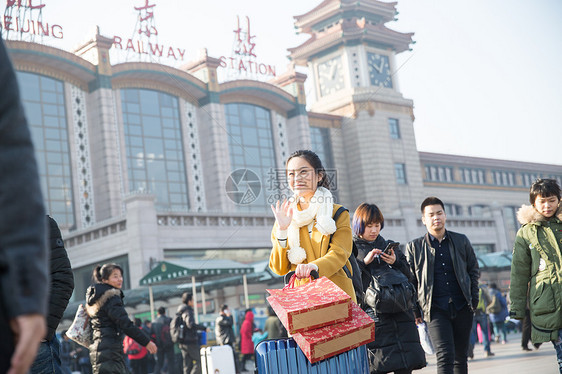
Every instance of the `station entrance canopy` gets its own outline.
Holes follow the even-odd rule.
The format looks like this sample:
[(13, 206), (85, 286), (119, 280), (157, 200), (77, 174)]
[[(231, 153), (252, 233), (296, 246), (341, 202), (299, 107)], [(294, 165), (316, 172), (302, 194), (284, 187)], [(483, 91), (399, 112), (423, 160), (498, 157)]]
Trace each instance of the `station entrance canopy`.
[(251, 266), (229, 260), (178, 260), (176, 261), (161, 261), (146, 275), (139, 282), (141, 286), (146, 286), (160, 284), (177, 284), (186, 283), (195, 278), (196, 280), (203, 281), (226, 277), (253, 273), (255, 269)]
[[(152, 286), (157, 285), (165, 285), (186, 283), (191, 280), (194, 305), (194, 310), (196, 322), (198, 322), (197, 297), (197, 280), (199, 282), (202, 299), (203, 310), (203, 314), (206, 314), (205, 305), (205, 293), (204, 282), (210, 282), (219, 280), (222, 278), (242, 277), (244, 288), (245, 303), (247, 308), (249, 304), (248, 298), (247, 275), (254, 272), (254, 267), (230, 260), (222, 260), (185, 260), (163, 261), (159, 262), (153, 269), (140, 280), (140, 285), (149, 287), (150, 308), (152, 320), (154, 320), (154, 302)], [(234, 279), (231, 279), (234, 285)]]

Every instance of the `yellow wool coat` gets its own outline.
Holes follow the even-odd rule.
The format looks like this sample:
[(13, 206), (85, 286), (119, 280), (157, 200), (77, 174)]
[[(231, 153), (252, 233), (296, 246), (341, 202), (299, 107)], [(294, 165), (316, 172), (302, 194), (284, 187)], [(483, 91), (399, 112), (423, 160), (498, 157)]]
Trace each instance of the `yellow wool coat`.
[[(345, 266), (352, 272), (348, 259), (352, 251), (352, 233), (350, 223), (350, 216), (348, 211), (344, 211), (338, 218), (336, 222), (336, 230), (328, 247), (330, 236), (325, 236), (320, 233), (314, 225), (311, 237), (306, 226), (300, 228), (300, 246), (305, 249), (307, 257), (302, 263), (312, 263), (318, 266), (320, 277), (325, 276), (337, 285), (349, 295), (355, 303), (356, 298), (352, 281), (347, 276), (342, 267)], [(269, 264), (272, 271), (279, 275), (284, 275), (296, 269), (296, 265), (289, 262), (287, 254), (288, 247), (281, 247), (276, 237), (277, 229), (277, 223), (275, 223), (272, 232), (271, 239), (273, 247), (271, 252)], [(338, 210), (341, 205), (334, 204), (332, 215)]]

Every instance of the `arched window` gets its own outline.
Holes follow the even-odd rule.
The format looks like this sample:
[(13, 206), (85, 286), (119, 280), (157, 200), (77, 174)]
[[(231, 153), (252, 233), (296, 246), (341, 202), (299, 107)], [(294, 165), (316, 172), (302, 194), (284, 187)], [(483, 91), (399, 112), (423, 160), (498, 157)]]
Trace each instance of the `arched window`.
[(178, 99), (165, 93), (150, 90), (131, 88), (121, 89), (121, 95), (126, 151), (129, 191), (149, 192), (156, 196), (156, 210), (169, 210), (184, 211), (188, 209), (188, 198), (186, 173)]
[(20, 87), (20, 91), (24, 109), (30, 128), (33, 140), (43, 194), (47, 211), (58, 223), (62, 228), (70, 228), (75, 225), (72, 180), (67, 121), (64, 97), (64, 86), (62, 82), (48, 77), (26, 72), (17, 72), (17, 76)]

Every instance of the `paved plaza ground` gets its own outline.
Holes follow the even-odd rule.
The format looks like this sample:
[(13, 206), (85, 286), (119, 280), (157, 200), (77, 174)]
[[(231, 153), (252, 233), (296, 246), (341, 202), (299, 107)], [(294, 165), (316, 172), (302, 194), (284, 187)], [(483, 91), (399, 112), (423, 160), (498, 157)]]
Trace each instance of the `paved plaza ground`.
[[(543, 343), (539, 349), (526, 352), (521, 349), (521, 333), (513, 333), (508, 335), (508, 344), (492, 343), (491, 349), (495, 356), (488, 358), (484, 358), (484, 350), (482, 344), (477, 344), (474, 349), (474, 359), (469, 359), (468, 369), (470, 374), (493, 374), (497, 373), (506, 374), (525, 374), (529, 373), (538, 374), (558, 374), (556, 355), (553, 345), (549, 342)], [(427, 374), (433, 374), (437, 372), (435, 355), (427, 355), (428, 366), (422, 370), (414, 371), (414, 373)], [(530, 343), (529, 348), (533, 348)]]

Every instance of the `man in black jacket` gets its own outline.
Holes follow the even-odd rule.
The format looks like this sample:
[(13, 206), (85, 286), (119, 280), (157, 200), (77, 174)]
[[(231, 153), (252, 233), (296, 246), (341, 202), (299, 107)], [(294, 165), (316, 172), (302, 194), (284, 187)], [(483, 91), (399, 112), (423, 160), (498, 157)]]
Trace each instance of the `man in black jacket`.
[(166, 316), (166, 312), (165, 308), (161, 306), (158, 310), (158, 316), (152, 324), (152, 328), (156, 339), (156, 344), (158, 348), (156, 366), (154, 370), (155, 374), (159, 374), (166, 365), (168, 373), (174, 373), (175, 369), (174, 356), (174, 344), (171, 338), (170, 329), (171, 318)]
[(34, 359), (40, 342), (46, 331), (45, 317), (47, 309), (48, 285), (48, 250), (46, 239), (45, 211), (40, 187), (38, 171), (29, 129), (22, 108), (15, 74), (2, 40), (0, 40), (0, 84), (2, 91), (0, 98), (0, 208), (0, 256), (1, 260), (0, 273), (0, 373), (4, 373), (11, 369), (18, 373), (26, 373)]
[(47, 216), (49, 231), (51, 251), (50, 262), (50, 268), (51, 282), (47, 320), (47, 334), (41, 343), (34, 362), (31, 367), (30, 372), (31, 374), (48, 372), (60, 372), (61, 368), (60, 351), (60, 344), (58, 339), (55, 334), (58, 326), (74, 289), (74, 280), (70, 262), (64, 244), (60, 230), (56, 221), (49, 216)]
[(429, 332), (436, 351), (438, 374), (467, 374), (467, 353), (474, 309), (478, 306), (478, 289), (479, 269), (476, 257), (469, 240), (465, 235), (445, 230), (446, 216), (443, 202), (436, 197), (427, 197), (421, 205), (422, 220), (428, 231), (425, 235), (410, 242), (406, 248), (406, 254), (413, 276), (413, 283), (416, 288), (420, 310), (416, 310), (416, 323), (420, 323), (424, 320), (428, 322)]
[(200, 347), (199, 342), (198, 331), (202, 331), (206, 330), (206, 326), (195, 323), (192, 294), (185, 292), (182, 296), (182, 305), (179, 306), (177, 313), (181, 314), (185, 322), (187, 329), (184, 333), (184, 339), (179, 345), (183, 359), (183, 374), (202, 374), (201, 364)]

